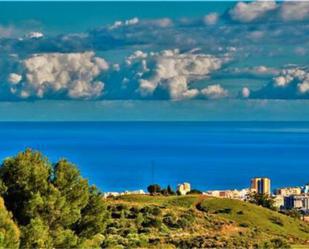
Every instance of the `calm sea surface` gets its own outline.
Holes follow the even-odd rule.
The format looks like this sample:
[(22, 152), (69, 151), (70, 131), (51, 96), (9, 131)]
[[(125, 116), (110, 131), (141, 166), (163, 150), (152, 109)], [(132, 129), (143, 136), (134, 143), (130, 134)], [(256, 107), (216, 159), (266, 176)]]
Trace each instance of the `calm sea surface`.
[(28, 122), (6, 122), (0, 124), (0, 157), (4, 158), (28, 147), (42, 151), (53, 162), (62, 157), (67, 158), (78, 166), (84, 176), (88, 178), (90, 182), (97, 185), (103, 191), (114, 191), (144, 189), (153, 181), (162, 185), (170, 184), (174, 186), (178, 183), (185, 181), (190, 182), (194, 188), (204, 190), (211, 189), (248, 188), (250, 178), (254, 176), (267, 176), (271, 178), (273, 187), (288, 185), (301, 185), (309, 181), (309, 123), (299, 122), (171, 122)]

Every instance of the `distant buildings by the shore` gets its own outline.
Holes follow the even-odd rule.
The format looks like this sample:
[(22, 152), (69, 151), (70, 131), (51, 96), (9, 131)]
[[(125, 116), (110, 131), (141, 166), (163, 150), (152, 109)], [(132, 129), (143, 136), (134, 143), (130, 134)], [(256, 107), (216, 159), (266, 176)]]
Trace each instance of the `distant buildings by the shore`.
[(271, 180), (266, 177), (251, 178), (251, 184), (250, 188), (243, 189), (239, 190), (218, 190), (208, 191), (203, 194), (210, 196), (224, 198), (228, 198), (242, 200), (246, 201), (251, 192), (270, 196), (274, 202), (274, 206), (283, 212), (288, 212), (289, 210), (293, 210), (297, 211), (304, 216), (309, 215), (309, 184), (303, 186), (297, 187), (284, 187), (276, 189), (273, 194), (271, 191)]
[[(273, 205), (281, 211), (296, 210), (304, 214), (309, 214), (309, 184), (303, 186), (297, 187), (287, 187), (277, 188), (272, 194), (271, 187), (271, 182), (270, 178), (266, 177), (256, 177), (251, 179), (250, 186), (246, 188), (238, 190), (239, 189), (225, 190), (209, 190), (205, 192), (202, 192), (202, 194), (207, 196), (221, 198), (227, 198), (241, 200), (246, 201), (251, 193), (256, 193), (264, 195), (267, 195), (273, 199), (274, 203)], [(102, 195), (106, 198), (109, 197), (113, 197), (125, 195), (137, 195), (139, 194), (144, 195), (149, 194), (142, 190), (137, 190), (135, 191), (113, 192), (107, 192)], [(183, 195), (190, 194), (192, 190), (190, 183), (185, 182), (177, 185), (176, 192), (179, 195)]]
[(247, 189), (243, 189), (239, 190), (236, 189), (232, 190), (217, 190), (207, 191), (203, 193), (204, 195), (221, 198), (226, 198), (235, 199), (244, 200), (249, 193), (250, 191), (248, 187)]
[(131, 191), (115, 192), (104, 192), (103, 195), (104, 198), (113, 197), (121, 196), (126, 195), (139, 195), (137, 194), (143, 195), (148, 194), (143, 190), (134, 190), (136, 191)]

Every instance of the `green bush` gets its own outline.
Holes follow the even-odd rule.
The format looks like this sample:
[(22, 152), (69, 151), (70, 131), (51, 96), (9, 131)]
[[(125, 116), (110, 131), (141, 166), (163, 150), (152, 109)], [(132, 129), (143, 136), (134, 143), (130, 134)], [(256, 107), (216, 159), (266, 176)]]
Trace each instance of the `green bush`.
[(249, 227), (249, 224), (244, 222), (242, 223), (240, 223), (239, 226), (242, 227)]
[(282, 220), (283, 219), (278, 218), (280, 217), (273, 216), (269, 218), (270, 221), (275, 224), (280, 226), (284, 226), (284, 224)]
[(270, 241), (273, 248), (284, 249), (288, 249), (292, 247), (288, 244), (288, 242), (279, 238), (274, 238), (276, 239), (273, 239)]
[(163, 218), (163, 223), (167, 226), (171, 228), (179, 228), (179, 226), (177, 222), (177, 219), (175, 215), (171, 213), (167, 213), (169, 214), (165, 214)]
[(220, 209), (215, 212), (216, 213), (226, 214), (230, 214), (232, 211), (232, 209), (230, 208), (223, 208), (225, 209)]

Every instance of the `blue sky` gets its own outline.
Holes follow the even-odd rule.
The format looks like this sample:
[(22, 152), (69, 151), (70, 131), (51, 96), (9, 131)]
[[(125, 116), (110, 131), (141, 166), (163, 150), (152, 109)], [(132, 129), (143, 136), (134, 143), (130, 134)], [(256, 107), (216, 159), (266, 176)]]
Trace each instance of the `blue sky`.
[(286, 2), (261, 1), (248, 3), (236, 2), (1, 2), (0, 29), (0, 120), (189, 120), (308, 120), (309, 76), (308, 58), (309, 48), (309, 2)]

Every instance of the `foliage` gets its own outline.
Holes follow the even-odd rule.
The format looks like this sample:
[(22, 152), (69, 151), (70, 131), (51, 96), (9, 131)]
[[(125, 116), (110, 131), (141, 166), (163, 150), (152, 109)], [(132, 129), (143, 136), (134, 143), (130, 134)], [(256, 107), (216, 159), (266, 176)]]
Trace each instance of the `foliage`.
[(285, 210), (283, 213), (289, 216), (294, 218), (299, 219), (301, 218), (301, 214), (300, 210), (293, 208), (294, 209)]
[(52, 239), (49, 232), (49, 227), (43, 223), (41, 219), (37, 217), (38, 218), (31, 219), (30, 223), (25, 226), (22, 227), (21, 246), (24, 248), (53, 248), (52, 243)]
[(188, 195), (199, 195), (203, 194), (202, 191), (195, 189), (190, 190), (187, 194)]
[(149, 185), (147, 188), (148, 191), (151, 195), (158, 194), (161, 192), (161, 189), (160, 185), (156, 184), (151, 184), (153, 185)]
[(14, 249), (19, 247), (19, 244), (20, 232), (16, 224), (14, 223), (10, 214), (6, 209), (4, 205), (4, 202), (2, 198), (0, 198), (0, 248), (10, 248)]
[(175, 195), (176, 194), (174, 190), (172, 189), (170, 185), (167, 186), (167, 191), (169, 195)]
[(266, 194), (263, 194), (254, 192), (250, 194), (248, 200), (252, 203), (260, 206), (274, 210), (275, 209), (274, 205), (274, 201), (272, 197)]
[(21, 235), (20, 246), (23, 248), (75, 248), (84, 245), (91, 245), (91, 247), (99, 247), (103, 240), (104, 227), (107, 213), (101, 194), (93, 187), (89, 187), (87, 180), (83, 179), (75, 166), (66, 160), (61, 160), (53, 165), (41, 153), (28, 149), (25, 151), (17, 154), (17, 156), (6, 159), (3, 163), (0, 169), (0, 177), (2, 193), (6, 207), (11, 211), (21, 230)]
[(273, 216), (269, 218), (270, 221), (275, 224), (280, 226), (284, 226), (284, 224), (281, 218), (279, 217)]
[(269, 242), (271, 242), (271, 246), (274, 248), (283, 249), (287, 249), (292, 247), (284, 240), (279, 238), (274, 238), (276, 239), (273, 239)]
[(176, 194), (175, 190), (174, 192), (170, 185), (168, 185), (167, 188), (165, 188), (161, 189), (160, 193), (165, 196), (176, 195)]

